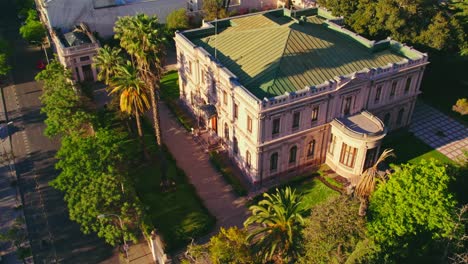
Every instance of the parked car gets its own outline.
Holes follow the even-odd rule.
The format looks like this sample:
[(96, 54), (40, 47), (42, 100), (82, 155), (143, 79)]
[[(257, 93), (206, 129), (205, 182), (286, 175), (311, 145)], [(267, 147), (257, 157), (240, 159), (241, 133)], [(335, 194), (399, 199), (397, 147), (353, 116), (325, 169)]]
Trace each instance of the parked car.
[(37, 69), (41, 70), (45, 69), (46, 65), (46, 64), (43, 60), (39, 60), (37, 63)]

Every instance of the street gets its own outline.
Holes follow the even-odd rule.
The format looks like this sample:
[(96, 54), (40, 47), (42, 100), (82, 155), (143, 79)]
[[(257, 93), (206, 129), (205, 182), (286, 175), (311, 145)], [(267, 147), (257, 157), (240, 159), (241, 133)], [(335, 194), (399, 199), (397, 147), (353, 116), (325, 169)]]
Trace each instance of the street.
[[(3, 88), (8, 120), (13, 122), (10, 129), (13, 152), (16, 158), (16, 170), (19, 180), (19, 185), (24, 203), (23, 207), (27, 225), (35, 263), (98, 263), (112, 258), (113, 250), (94, 234), (84, 235), (77, 224), (69, 220), (67, 210), (61, 193), (49, 186), (49, 181), (53, 180), (58, 174), (54, 167), (56, 161), (54, 157), (59, 145), (58, 140), (51, 140), (43, 135), (45, 116), (39, 112), (41, 106), (39, 98), (42, 92), (40, 84), (34, 81), (34, 76), (39, 71), (36, 67), (36, 62), (44, 58), (44, 54), (39, 47), (28, 45), (18, 34), (18, 23), (13, 0), (1, 0), (0, 5), (0, 32), (10, 43), (13, 48), (13, 53), (10, 59), (13, 68), (11, 78), (12, 84)], [(0, 170), (0, 178), (8, 177), (7, 170)]]

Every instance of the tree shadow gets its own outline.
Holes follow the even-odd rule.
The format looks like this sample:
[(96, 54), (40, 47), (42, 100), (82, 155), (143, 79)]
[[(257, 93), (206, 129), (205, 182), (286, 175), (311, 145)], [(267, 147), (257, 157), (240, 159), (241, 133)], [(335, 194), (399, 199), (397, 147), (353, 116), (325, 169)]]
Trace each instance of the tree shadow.
[(59, 174), (55, 169), (55, 151), (37, 151), (30, 154), (29, 157), (17, 160), (16, 169), (18, 175), (20, 188), (24, 203), (23, 207), (28, 227), (32, 249), (36, 262), (50, 262), (55, 260), (65, 263), (96, 263), (108, 259), (112, 254), (112, 248), (105, 244), (103, 240), (97, 238), (95, 234), (85, 235), (81, 232), (78, 224), (69, 220), (68, 211), (64, 202), (62, 193), (52, 188), (48, 183)]

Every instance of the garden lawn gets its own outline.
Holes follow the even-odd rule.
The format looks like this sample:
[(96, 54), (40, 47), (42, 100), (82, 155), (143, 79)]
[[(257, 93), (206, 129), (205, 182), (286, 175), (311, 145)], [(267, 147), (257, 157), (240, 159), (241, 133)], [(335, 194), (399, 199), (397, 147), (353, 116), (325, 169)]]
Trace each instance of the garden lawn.
[(382, 149), (389, 148), (393, 149), (396, 156), (396, 158), (392, 157), (388, 158), (388, 162), (398, 165), (404, 163), (411, 163), (413, 164), (418, 163), (422, 159), (429, 159), (433, 158), (447, 164), (455, 164), (453, 161), (438, 151), (429, 146), (409, 132), (401, 132), (395, 135), (391, 135), (384, 139)]
[(304, 208), (310, 209), (319, 204), (327, 201), (335, 197), (341, 196), (339, 195), (341, 194), (333, 190), (317, 179), (311, 179), (313, 180), (308, 180), (304, 182), (298, 186), (291, 186), (295, 188), (297, 192), (303, 194), (303, 200)]
[[(303, 195), (303, 206), (306, 210), (310, 210), (315, 206), (319, 204), (334, 198), (340, 196), (340, 193), (330, 188), (320, 181), (319, 179), (315, 178), (311, 179), (310, 178), (303, 180), (294, 180), (281, 186), (272, 188), (266, 192), (271, 194), (275, 193), (277, 188), (280, 189), (290, 186), (293, 190), (295, 189), (297, 194)], [(257, 203), (263, 199), (263, 193), (257, 196), (250, 202), (247, 204), (252, 205)]]
[(188, 131), (195, 127), (195, 120), (183, 109), (181, 107), (179, 103), (179, 95), (178, 72), (176, 71), (169, 71), (162, 77), (161, 82), (161, 97), (166, 103), (169, 109), (176, 118), (181, 125)]
[[(187, 245), (192, 239), (205, 235), (213, 228), (216, 220), (208, 211), (199, 197), (194, 187), (188, 180), (183, 170), (179, 169), (171, 154), (166, 149), (165, 153), (167, 165), (167, 178), (172, 182), (176, 182), (175, 187), (169, 187), (167, 191), (162, 191), (161, 186), (161, 170), (159, 162), (155, 159), (130, 172), (135, 182), (135, 187), (140, 198), (144, 206), (147, 217), (149, 217), (151, 222), (162, 236), (166, 245), (166, 251), (173, 251)], [(146, 133), (144, 139), (146, 143), (147, 150), (151, 153), (153, 157), (157, 157), (156, 152), (157, 148), (153, 132), (150, 124), (147, 119), (143, 119), (143, 127)]]
[(213, 227), (215, 220), (206, 209), (197, 195), (194, 188), (183, 176), (179, 175), (175, 176), (177, 173), (174, 164), (170, 164), (169, 171), (171, 177), (176, 179), (176, 186), (174, 190), (163, 192), (161, 191), (160, 182), (161, 173), (159, 167), (154, 165), (148, 165), (140, 167), (134, 171), (136, 187), (138, 193), (145, 207), (146, 211), (157, 231), (162, 235), (168, 251), (177, 249), (187, 244), (192, 239), (204, 235)]

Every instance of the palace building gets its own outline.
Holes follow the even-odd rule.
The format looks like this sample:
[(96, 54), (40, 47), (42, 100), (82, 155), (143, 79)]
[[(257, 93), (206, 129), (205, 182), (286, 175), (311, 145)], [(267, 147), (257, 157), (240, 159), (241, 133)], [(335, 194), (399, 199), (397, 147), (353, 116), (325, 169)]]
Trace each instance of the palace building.
[(252, 183), (256, 184), (275, 178), (297, 174), (325, 163), (342, 176), (350, 178), (358, 176), (377, 159), (382, 140), (388, 132), (409, 126), (425, 67), (429, 63), (427, 55), (401, 43), (391, 40), (371, 41), (342, 27), (341, 21), (322, 9), (311, 8), (295, 11), (281, 9), (208, 22), (199, 29), (177, 32), (175, 38), (179, 71), (180, 98), (217, 138), (221, 138), (232, 159)]

